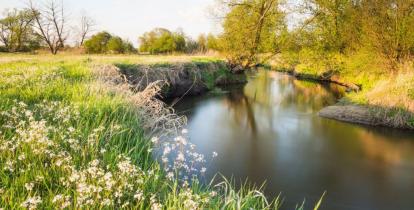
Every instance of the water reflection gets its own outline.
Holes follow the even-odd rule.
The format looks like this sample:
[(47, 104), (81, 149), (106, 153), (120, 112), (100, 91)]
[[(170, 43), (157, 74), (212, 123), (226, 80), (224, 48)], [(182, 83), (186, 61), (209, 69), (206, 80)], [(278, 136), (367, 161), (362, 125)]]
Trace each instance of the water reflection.
[(186, 99), (176, 106), (177, 111), (189, 114), (190, 139), (206, 154), (216, 151), (221, 155), (213, 164), (210, 175), (220, 172), (227, 176), (233, 176), (238, 180), (248, 179), (257, 184), (267, 181), (267, 193), (272, 196), (282, 192), (286, 199), (286, 208), (291, 209), (305, 197), (310, 205), (327, 189), (328, 195), (321, 209), (412, 209), (414, 205), (412, 197), (414, 193), (414, 134), (410, 133), (386, 129), (375, 129), (318, 118), (317, 113), (322, 107), (336, 103), (337, 99), (344, 93), (344, 89), (338, 86), (326, 84), (322, 85), (310, 82), (296, 80), (290, 76), (273, 72), (261, 71), (252, 76), (248, 84), (243, 88), (236, 88), (221, 96)]

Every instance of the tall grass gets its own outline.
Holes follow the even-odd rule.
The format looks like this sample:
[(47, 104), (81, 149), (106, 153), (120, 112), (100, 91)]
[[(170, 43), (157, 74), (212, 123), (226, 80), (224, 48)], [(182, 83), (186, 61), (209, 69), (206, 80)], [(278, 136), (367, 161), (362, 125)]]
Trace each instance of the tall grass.
[(127, 59), (131, 63), (143, 58), (121, 57), (112, 58), (96, 57), (92, 58), (65, 56), (59, 57), (10, 56), (0, 58), (0, 208), (11, 209), (120, 209), (280, 209), (280, 200), (270, 201), (256, 188), (244, 187), (237, 191), (230, 182), (226, 181), (218, 185), (203, 185), (195, 178), (183, 182), (178, 175), (172, 177), (159, 162), (154, 160), (153, 152), (156, 142), (149, 140), (144, 131), (144, 124), (149, 119), (139, 111), (140, 107), (132, 106), (127, 94), (119, 94), (107, 87), (107, 83), (100, 80), (93, 69), (95, 65)]

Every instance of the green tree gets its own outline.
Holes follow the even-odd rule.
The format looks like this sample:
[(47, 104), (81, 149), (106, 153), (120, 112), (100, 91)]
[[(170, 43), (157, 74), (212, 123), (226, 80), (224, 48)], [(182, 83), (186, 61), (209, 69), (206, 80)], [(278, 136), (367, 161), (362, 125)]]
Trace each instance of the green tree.
[(334, 51), (343, 53), (348, 49), (352, 49), (356, 47), (360, 44), (361, 30), (361, 19), (358, 13), (360, 12), (360, 6), (357, 1), (349, 0), (307, 0), (306, 3), (308, 12), (311, 14), (311, 18), (303, 25), (310, 28), (313, 37), (314, 46), (318, 48), (318, 50)]
[(126, 40), (123, 40), (123, 44), (124, 52), (127, 53), (137, 53), (137, 50), (130, 41)]
[(186, 52), (186, 40), (185, 36), (183, 32), (178, 32), (174, 33), (166, 29), (160, 28), (155, 29), (146, 33), (139, 38), (140, 46), (139, 50), (142, 52), (147, 52), (153, 54), (167, 53), (180, 52)]
[(210, 33), (210, 34), (207, 35), (206, 40), (207, 44), (206, 45), (207, 49), (210, 50), (220, 51), (220, 47), (219, 40), (217, 37)]
[(364, 34), (363, 41), (373, 48), (373, 51), (380, 52), (384, 57), (388, 59), (389, 63), (393, 69), (400, 63), (410, 58), (414, 53), (414, 0), (366, 0), (361, 3), (362, 10), (363, 30)]
[(108, 42), (106, 48), (108, 52), (112, 53), (121, 54), (125, 52), (125, 48), (123, 40), (119, 37), (111, 37)]
[(201, 53), (206, 53), (208, 49), (207, 42), (207, 38), (204, 34), (200, 34), (202, 35), (199, 35), (197, 40), (198, 44), (199, 50)]
[(20, 10), (14, 9), (6, 13), (6, 17), (0, 20), (0, 41), (9, 52), (24, 51), (28, 51), (36, 49), (40, 46), (40, 41), (37, 36), (33, 35), (33, 17), (30, 11), (26, 10)]
[(107, 51), (107, 46), (109, 41), (111, 40), (112, 36), (110, 33), (104, 31), (92, 36), (89, 40), (85, 41), (84, 45), (87, 53), (106, 53)]
[(223, 24), (223, 32), (220, 37), (220, 46), (223, 52), (225, 52), (231, 64), (236, 65), (241, 65), (244, 67), (250, 67), (256, 65), (259, 53), (273, 52), (278, 34), (281, 29), (285, 28), (284, 17), (283, 13), (279, 8), (279, 0), (232, 0), (223, 3), (229, 12), (225, 16)]

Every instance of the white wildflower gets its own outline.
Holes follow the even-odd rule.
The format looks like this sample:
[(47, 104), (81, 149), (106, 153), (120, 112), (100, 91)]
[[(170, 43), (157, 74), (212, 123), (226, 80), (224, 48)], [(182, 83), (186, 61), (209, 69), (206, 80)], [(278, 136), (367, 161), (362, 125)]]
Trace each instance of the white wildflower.
[(22, 154), (18, 156), (18, 160), (22, 161), (25, 160), (26, 157), (25, 154)]
[(167, 178), (171, 180), (173, 180), (174, 176), (174, 173), (173, 172), (169, 172), (167, 175)]
[(157, 137), (153, 137), (152, 136), (151, 141), (153, 144), (158, 144), (159, 140), (159, 138)]
[(171, 151), (171, 148), (167, 146), (166, 148), (165, 146), (163, 153), (164, 155), (168, 155)]
[(21, 205), (21, 207), (26, 208), (30, 210), (36, 209), (38, 205), (42, 203), (42, 199), (38, 196), (34, 196), (36, 197), (28, 197)]
[(141, 201), (143, 197), (143, 193), (141, 191), (137, 191), (134, 196), (134, 199), (138, 200), (136, 201)]
[(182, 162), (186, 161), (185, 160), (185, 157), (183, 153), (181, 152), (180, 152), (177, 157), (176, 160)]
[(213, 197), (214, 197), (218, 194), (217, 193), (216, 191), (212, 191), (211, 193), (210, 191), (210, 196)]
[(34, 187), (34, 183), (25, 183), (25, 187), (27, 191), (32, 191)]

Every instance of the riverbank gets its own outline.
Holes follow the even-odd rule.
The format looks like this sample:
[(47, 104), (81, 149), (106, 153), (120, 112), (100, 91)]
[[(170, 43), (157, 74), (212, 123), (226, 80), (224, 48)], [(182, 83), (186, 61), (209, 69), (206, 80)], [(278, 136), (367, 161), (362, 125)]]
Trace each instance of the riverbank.
[(352, 123), (356, 123), (375, 126), (383, 126), (402, 129), (414, 129), (414, 96), (413, 91), (414, 79), (412, 69), (414, 68), (412, 63), (408, 63), (399, 67), (398, 72), (388, 72), (384, 70), (378, 70), (383, 66), (372, 61), (359, 65), (359, 68), (368, 70), (362, 71), (357, 71), (351, 64), (357, 58), (340, 58), (342, 60), (335, 68), (344, 70), (330, 70), (336, 62), (330, 61), (322, 65), (323, 60), (302, 59), (302, 63), (291, 64), (287, 65), (283, 58), (279, 58), (271, 64), (272, 69), (276, 71), (286, 72), (294, 76), (299, 79), (311, 80), (321, 82), (331, 82), (343, 86), (347, 88), (347, 94), (334, 106), (322, 109), (319, 116)]
[[(130, 82), (115, 65), (157, 65), (163, 63), (204, 61), (208, 63), (213, 58), (195, 57), (115, 56), (55, 56), (3, 55), (0, 59), (0, 178), (0, 206), (7, 208), (53, 209), (58, 208), (74, 209), (85, 208), (98, 209), (102, 208), (149, 209), (212, 209), (227, 208), (234, 209), (241, 206), (254, 209), (280, 209), (280, 199), (268, 200), (259, 189), (246, 186), (237, 191), (227, 179), (217, 185), (212, 186), (199, 184), (198, 177), (206, 170), (203, 165), (209, 157), (198, 154), (191, 149), (171, 151), (167, 164), (153, 160), (157, 151), (167, 151), (161, 147), (167, 144), (172, 148), (182, 148), (193, 147), (186, 142), (185, 119), (178, 116), (155, 97), (161, 89), (158, 83), (150, 83), (144, 90), (138, 91), (132, 87)], [(194, 176), (190, 179), (179, 175), (189, 169)]]
[(160, 94), (163, 99), (173, 99), (178, 97), (193, 96), (197, 96), (212, 90), (217, 87), (238, 84), (245, 84), (247, 81), (245, 74), (232, 74), (226, 63), (222, 60), (192, 60), (194, 61), (162, 63), (154, 64), (114, 64), (124, 76), (130, 85), (137, 91), (143, 91), (149, 84), (160, 81), (165, 84), (161, 90)]

